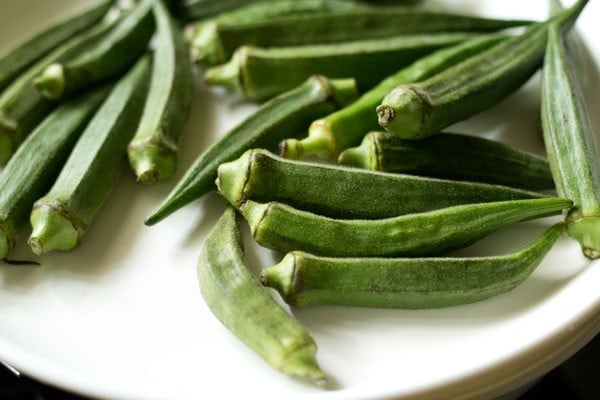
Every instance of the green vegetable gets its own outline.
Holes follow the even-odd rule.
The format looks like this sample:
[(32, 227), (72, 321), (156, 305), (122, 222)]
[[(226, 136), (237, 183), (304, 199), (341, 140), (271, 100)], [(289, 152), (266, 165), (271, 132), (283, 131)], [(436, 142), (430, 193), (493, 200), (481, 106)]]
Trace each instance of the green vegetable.
[(129, 162), (139, 181), (144, 184), (150, 184), (170, 178), (176, 170), (180, 137), (190, 111), (193, 98), (194, 85), (187, 47), (178, 26), (172, 20), (161, 0), (156, 2), (154, 10), (157, 28), (156, 44), (151, 83), (146, 101), (142, 118), (134, 137), (128, 147)]
[(420, 139), (439, 132), (448, 126), (488, 108), (515, 91), (537, 71), (542, 62), (546, 45), (549, 24), (559, 23), (564, 31), (571, 27), (586, 4), (588, 0), (579, 0), (575, 5), (543, 23), (533, 24), (522, 34), (501, 43), (420, 83), (401, 85), (391, 91), (377, 108), (379, 124), (386, 130), (404, 139)]
[(60, 174), (47, 194), (35, 202), (30, 218), (33, 232), (29, 238), (28, 243), (34, 253), (39, 255), (54, 250), (71, 250), (79, 244), (93, 219), (108, 196), (119, 177), (126, 161), (126, 147), (133, 133), (131, 127), (136, 125), (139, 121), (149, 81), (150, 57), (145, 56), (117, 83), (78, 140)]
[(400, 258), (342, 258), (320, 257), (299, 251), (288, 253), (281, 262), (262, 271), (261, 280), (265, 285), (275, 288), (286, 302), (294, 306), (305, 306), (321, 304), (328, 304), (367, 307), (416, 309), (446, 307), (477, 302), (512, 290), (529, 277), (564, 231), (564, 224), (558, 223), (539, 236), (533, 243), (516, 251), (500, 256), (457, 258), (446, 257)]
[(241, 235), (235, 219), (235, 210), (230, 207), (224, 213), (206, 239), (199, 258), (197, 270), (201, 293), (210, 310), (229, 330), (274, 368), (288, 375), (297, 376), (317, 384), (325, 384), (325, 376), (319, 368), (315, 358), (317, 347), (309, 333), (270, 296), (245, 264), (243, 258), (243, 245)]
[(334, 219), (295, 209), (279, 202), (259, 203), (249, 200), (242, 204), (239, 209), (249, 223), (252, 235), (259, 245), (281, 252), (300, 250), (319, 255), (339, 257), (397, 256), (426, 256), (438, 255), (467, 246), (503, 227), (520, 221), (557, 214), (571, 206), (571, 200), (559, 198), (542, 198), (538, 199), (515, 200), (454, 206), (427, 212), (411, 214), (376, 220), (352, 219)]
[(356, 88), (352, 79), (336, 80), (330, 81), (321, 76), (313, 76), (302, 84), (262, 105), (256, 112), (230, 131), (200, 155), (171, 192), (146, 220), (146, 224), (151, 225), (159, 221), (183, 206), (215, 189), (215, 180), (217, 176), (217, 169), (220, 164), (237, 158), (250, 148), (259, 147), (270, 149), (275, 148), (283, 138), (296, 135), (308, 126), (309, 121), (329, 113), (346, 103), (356, 95)]

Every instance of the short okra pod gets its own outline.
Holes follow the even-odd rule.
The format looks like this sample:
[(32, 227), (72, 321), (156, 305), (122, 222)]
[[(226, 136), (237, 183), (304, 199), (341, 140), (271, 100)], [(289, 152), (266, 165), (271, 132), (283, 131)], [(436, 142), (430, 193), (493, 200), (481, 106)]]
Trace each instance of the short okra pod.
[(28, 243), (35, 254), (40, 254), (55, 250), (68, 251), (79, 245), (93, 219), (107, 198), (118, 179), (126, 162), (126, 147), (133, 133), (130, 127), (138, 124), (148, 86), (151, 57), (145, 56), (122, 78), (117, 82), (82, 134), (49, 192), (35, 202), (30, 218), (32, 230)]
[(178, 156), (179, 140), (191, 108), (194, 86), (191, 66), (188, 56), (188, 50), (180, 29), (171, 18), (161, 0), (155, 3), (154, 10), (157, 29), (153, 68), (151, 82), (142, 117), (135, 134), (128, 147), (129, 162), (139, 182), (149, 184), (170, 178), (176, 170)]
[(242, 155), (248, 149), (258, 147), (269, 149), (276, 148), (279, 142), (284, 138), (296, 135), (306, 129), (310, 121), (333, 111), (354, 98), (356, 94), (356, 88), (353, 79), (329, 80), (321, 76), (313, 76), (302, 84), (262, 105), (251, 115), (227, 133), (200, 155), (170, 193), (146, 220), (146, 224), (152, 225), (194, 200), (215, 189), (215, 182), (218, 166), (222, 163), (233, 160)]
[(562, 30), (569, 30), (586, 4), (588, 0), (579, 0), (575, 5), (544, 22), (531, 25), (525, 32), (499, 44), (420, 83), (401, 85), (389, 92), (377, 108), (378, 123), (386, 130), (404, 139), (420, 139), (439, 132), (451, 124), (465, 119), (492, 106), (522, 86), (540, 67), (543, 59), (547, 40), (549, 24), (559, 23)]
[(527, 246), (504, 255), (479, 257), (368, 258), (344, 258), (322, 257), (299, 251), (290, 252), (277, 264), (262, 271), (261, 280), (265, 285), (276, 289), (287, 303), (294, 306), (306, 306), (322, 304), (367, 307), (416, 309), (448, 307), (477, 302), (496, 296), (514, 289), (529, 277), (539, 265), (564, 231), (564, 223), (558, 223), (547, 230)]
[(248, 200), (240, 206), (240, 211), (248, 222), (254, 239), (262, 246), (281, 252), (300, 250), (318, 255), (338, 257), (419, 256), (440, 255), (472, 244), (500, 228), (525, 220), (558, 214), (572, 205), (571, 201), (566, 199), (550, 198), (515, 200), (454, 206), (431, 211), (375, 220), (355, 219), (335, 219), (300, 210), (278, 202), (258, 203)]
[(278, 201), (300, 209), (335, 218), (353, 218), (368, 219), (392, 217), (405, 214), (429, 211), (462, 204), (502, 201), (542, 197), (539, 194), (502, 186), (427, 178), (409, 175), (379, 172), (328, 164), (290, 160), (278, 157), (264, 150), (256, 149), (247, 152), (237, 160), (221, 164), (218, 170), (217, 184), (219, 191), (233, 206), (240, 207), (247, 199), (259, 202)]
[(200, 290), (205, 302), (218, 320), (236, 336), (274, 368), (288, 375), (296, 376), (320, 385), (325, 382), (325, 376), (317, 364), (316, 357), (317, 346), (309, 333), (268, 294), (244, 262), (242, 237), (236, 221), (235, 209), (229, 206), (206, 238), (198, 262), (197, 271)]
[(375, 131), (366, 135), (360, 146), (348, 149), (340, 154), (338, 161), (342, 164), (379, 171), (403, 173), (440, 178), (480, 182), (503, 185), (530, 190), (554, 190), (554, 183), (548, 162), (544, 158), (497, 141), (474, 136), (449, 133), (441, 133), (423, 140), (403, 140), (389, 133)]

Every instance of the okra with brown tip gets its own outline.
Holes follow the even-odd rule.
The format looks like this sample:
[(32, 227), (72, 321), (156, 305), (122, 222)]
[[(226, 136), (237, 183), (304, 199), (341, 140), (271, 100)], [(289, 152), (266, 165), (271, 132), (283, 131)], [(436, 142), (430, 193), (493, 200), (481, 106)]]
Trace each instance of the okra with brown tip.
[(60, 21), (55, 22), (50, 26), (39, 32), (0, 55), (0, 91), (7, 87), (14, 79), (28, 68), (55, 48), (75, 35), (89, 28), (98, 22), (104, 17), (115, 2), (115, 0), (103, 0), (90, 8)]
[(544, 55), (548, 33), (548, 27), (552, 24), (560, 24), (562, 31), (569, 30), (587, 3), (587, 0), (580, 0), (571, 7), (543, 22), (531, 25), (525, 32), (499, 44), (420, 83), (401, 85), (389, 92), (377, 108), (378, 123), (386, 130), (404, 139), (420, 139), (439, 132), (454, 123), (465, 119), (492, 106), (522, 86), (540, 68)]
[(326, 379), (316, 360), (317, 345), (302, 325), (282, 308), (264, 289), (244, 261), (244, 252), (241, 234), (236, 221), (235, 209), (228, 207), (211, 231), (205, 241), (198, 261), (197, 274), (201, 293), (206, 303), (217, 319), (237, 337), (275, 369), (285, 374), (298, 377), (319, 385), (325, 384)]
[(180, 29), (171, 18), (161, 0), (155, 3), (154, 10), (157, 29), (153, 68), (151, 82), (142, 117), (135, 134), (128, 147), (129, 162), (139, 182), (147, 185), (170, 178), (176, 170), (178, 157), (179, 140), (191, 108), (194, 86), (191, 66), (188, 56), (188, 50)]
[(450, 33), (448, 34), (432, 34), (396, 36), (383, 39), (352, 41), (336, 44), (307, 45), (265, 48), (246, 46), (239, 48), (228, 63), (208, 69), (205, 73), (205, 81), (210, 85), (221, 85), (239, 92), (247, 99), (259, 102), (263, 101), (292, 88), (314, 74), (321, 74), (331, 78), (342, 78), (351, 77), (355, 79), (360, 92), (364, 92), (397, 70), (436, 50), (457, 44), (472, 38), (474, 34), (462, 33)]
[(503, 185), (530, 190), (554, 190), (554, 183), (548, 162), (540, 156), (513, 147), (501, 142), (474, 136), (451, 133), (443, 133), (421, 140), (404, 140), (386, 132), (375, 131), (366, 135), (359, 147), (347, 149), (339, 155), (338, 161), (342, 164), (374, 170), (418, 175), (448, 179), (480, 182)]
[(51, 64), (43, 70), (34, 82), (35, 87), (46, 97), (54, 100), (67, 98), (101, 83), (118, 78), (130, 68), (147, 50), (148, 43), (154, 32), (155, 27), (152, 11), (152, 6), (155, 0), (141, 0), (127, 16), (122, 19), (106, 37), (94, 47), (70, 59)]
[(337, 257), (420, 256), (430, 256), (439, 255), (468, 246), (499, 229), (521, 221), (558, 214), (572, 205), (571, 200), (549, 197), (543, 198), (460, 205), (431, 211), (375, 220), (357, 219), (335, 219), (300, 210), (279, 202), (259, 203), (249, 200), (242, 204), (239, 209), (249, 224), (253, 238), (261, 245), (279, 252), (286, 252), (300, 250), (318, 255)]
[(239, 207), (247, 200), (261, 202), (278, 201), (300, 209), (335, 218), (353, 218), (370, 219), (391, 217), (406, 214), (429, 211), (462, 204), (502, 201), (543, 197), (536, 193), (495, 185), (434, 179), (408, 175), (372, 171), (335, 165), (291, 160), (278, 157), (264, 150), (256, 149), (248, 151), (237, 160), (221, 164), (218, 170), (217, 184), (219, 191), (232, 205)]
[(215, 189), (215, 182), (218, 166), (222, 163), (233, 160), (242, 155), (248, 149), (257, 147), (269, 149), (276, 148), (279, 142), (284, 138), (297, 135), (306, 129), (310, 121), (332, 112), (356, 97), (356, 88), (353, 79), (329, 80), (321, 76), (315, 76), (310, 78), (296, 88), (284, 93), (259, 107), (255, 112), (227, 133), (199, 156), (170, 193), (146, 220), (146, 224), (152, 225), (185, 205)]
[(477, 257), (368, 258), (345, 258), (321, 257), (299, 251), (290, 252), (277, 264), (262, 271), (261, 280), (263, 284), (276, 289), (287, 303), (294, 306), (306, 306), (323, 304), (367, 307), (417, 309), (449, 307), (481, 301), (513, 290), (529, 277), (539, 265), (564, 231), (564, 223), (558, 223), (545, 231), (529, 245), (505, 255)]
[(117, 82), (82, 134), (57, 178), (48, 193), (34, 203), (30, 218), (32, 230), (28, 243), (33, 252), (39, 255), (54, 250), (68, 251), (79, 245), (91, 222), (105, 201), (120, 175), (126, 161), (126, 147), (133, 133), (131, 127), (136, 125), (139, 121), (148, 85), (151, 58), (146, 55), (122, 78)]

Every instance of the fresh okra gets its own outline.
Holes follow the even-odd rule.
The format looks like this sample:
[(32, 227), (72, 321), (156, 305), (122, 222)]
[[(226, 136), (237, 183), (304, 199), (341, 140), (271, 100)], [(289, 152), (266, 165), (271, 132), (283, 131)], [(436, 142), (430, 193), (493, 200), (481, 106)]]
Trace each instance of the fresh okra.
[(151, 58), (144, 55), (124, 77), (119, 80), (85, 129), (49, 192), (35, 202), (30, 218), (32, 230), (28, 243), (34, 253), (39, 255), (54, 250), (68, 251), (74, 248), (80, 243), (92, 220), (101, 207), (120, 175), (126, 160), (126, 147), (133, 133), (130, 127), (136, 125), (140, 118), (148, 85)]
[(309, 121), (329, 113), (350, 101), (356, 94), (356, 88), (353, 79), (329, 80), (321, 76), (315, 76), (308, 79), (304, 83), (264, 104), (260, 108), (225, 135), (200, 155), (171, 192), (146, 220), (146, 224), (151, 225), (159, 221), (183, 206), (215, 189), (215, 180), (217, 176), (217, 169), (220, 164), (237, 158), (250, 148), (259, 147), (269, 149), (274, 149), (283, 138), (296, 135), (308, 126)]
[(403, 256), (426, 256), (438, 255), (467, 246), (503, 227), (520, 221), (553, 215), (571, 207), (572, 202), (566, 199), (549, 197), (548, 198), (517, 200), (462, 205), (449, 207), (432, 211), (374, 220), (356, 219), (335, 219), (300, 210), (279, 202), (259, 203), (249, 200), (242, 204), (239, 209), (249, 224), (252, 235), (257, 243), (267, 248), (281, 252), (300, 250), (318, 255), (338, 257)]
[(375, 131), (366, 135), (359, 147), (347, 149), (339, 155), (338, 161), (342, 164), (374, 170), (412, 174), (440, 178), (481, 182), (502, 185), (530, 190), (554, 190), (554, 183), (548, 162), (543, 158), (532, 153), (520, 150), (500, 142), (479, 137), (450, 133), (441, 133), (423, 140), (404, 140), (386, 132)]
[(161, 0), (155, 3), (154, 12), (157, 27), (156, 44), (151, 82), (142, 117), (135, 134), (128, 147), (129, 162), (139, 181), (144, 184), (150, 184), (167, 179), (173, 175), (177, 166), (179, 139), (191, 108), (194, 86), (191, 66), (188, 56), (187, 46), (179, 28), (171, 18)]
[(155, 27), (152, 11), (152, 6), (155, 0), (141, 0), (133, 9), (104, 39), (92, 48), (70, 59), (48, 65), (35, 80), (34, 85), (46, 98), (57, 100), (67, 98), (98, 84), (118, 77), (128, 70), (147, 50), (148, 43), (154, 32)]
[(452, 181), (399, 174), (385, 173), (335, 165), (289, 160), (278, 157), (262, 149), (254, 149), (248, 151), (237, 160), (221, 164), (218, 169), (217, 185), (220, 193), (233, 205), (239, 207), (248, 200), (259, 202), (278, 201), (303, 210), (334, 218), (375, 219), (428, 211), (463, 204), (503, 201), (542, 197), (539, 194), (496, 185)]
[(201, 293), (206, 303), (218, 320), (244, 343), (259, 355), (274, 368), (288, 375), (296, 376), (319, 385), (325, 383), (325, 376), (317, 364), (316, 357), (317, 346), (309, 333), (270, 296), (245, 264), (243, 257), (243, 244), (241, 234), (235, 219), (235, 209), (228, 207), (206, 239), (199, 257), (197, 271)]
[(98, 22), (104, 17), (115, 2), (115, 0), (103, 0), (99, 3), (76, 15), (69, 17), (54, 24), (12, 48), (0, 56), (0, 91), (5, 88), (24, 71), (55, 48), (75, 35), (89, 28)]
[(580, 0), (570, 8), (552, 17), (545, 22), (533, 24), (522, 34), (501, 43), (420, 83), (400, 85), (388, 93), (376, 110), (379, 123), (384, 129), (404, 139), (420, 139), (439, 132), (451, 124), (465, 119), (488, 108), (515, 91), (537, 71), (542, 62), (546, 46), (549, 24), (560, 24), (563, 31), (569, 30), (588, 1)]
[(504, 255), (480, 257), (364, 258), (344, 258), (322, 257), (299, 251), (289, 252), (277, 265), (263, 269), (261, 276), (262, 283), (277, 290), (288, 304), (295, 306), (305, 306), (321, 304), (387, 308), (401, 308), (416, 309), (448, 307), (481, 301), (514, 289), (529, 277), (541, 262), (564, 231), (564, 223), (558, 223), (547, 230), (528, 246)]
[(439, 72), (500, 42), (506, 36), (492, 35), (484, 35), (447, 48), (438, 50), (391, 75), (347, 106), (325, 117), (315, 121), (310, 125), (308, 137), (299, 140), (295, 139), (289, 139), (282, 142), (280, 146), (281, 154), (287, 158), (300, 158), (306, 155), (316, 155), (320, 157), (330, 159), (335, 157), (343, 150), (349, 147), (357, 146), (367, 132), (380, 129), (374, 110), (388, 92), (399, 84), (419, 82), (432, 76)]
[(27, 225), (29, 215), (34, 202), (48, 191), (70, 153), (81, 133), (108, 92), (109, 88), (101, 88), (92, 92), (66, 102), (53, 111), (48, 117), (44, 119), (28, 137), (19, 148), (3, 170), (0, 176), (0, 258), (4, 258), (15, 246), (19, 232)]
[(474, 34), (464, 33), (407, 35), (378, 39), (345, 42), (337, 44), (307, 45), (284, 47), (263, 48), (244, 46), (238, 49), (228, 63), (208, 69), (205, 73), (205, 81), (211, 85), (222, 85), (240, 92), (247, 99), (260, 102), (266, 100), (295, 86), (312, 75), (321, 74), (331, 78), (340, 78), (351, 77), (355, 79), (360, 92), (364, 92), (395, 71), (436, 50), (457, 44), (472, 38)]

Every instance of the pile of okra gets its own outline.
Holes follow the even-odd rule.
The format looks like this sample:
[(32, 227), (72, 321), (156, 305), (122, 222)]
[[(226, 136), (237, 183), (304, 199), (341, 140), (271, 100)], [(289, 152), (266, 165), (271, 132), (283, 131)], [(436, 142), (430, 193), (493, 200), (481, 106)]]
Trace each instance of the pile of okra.
[[(327, 380), (316, 360), (316, 343), (300, 323), (271, 296), (272, 287), (289, 306), (328, 305), (414, 309), (452, 306), (480, 301), (512, 290), (530, 276), (563, 233), (579, 243), (586, 258), (600, 258), (600, 159), (581, 88), (581, 56), (573, 28), (588, 0), (563, 7), (559, 0), (551, 0), (546, 20), (499, 19), (432, 10), (425, 1), (324, 0), (139, 0), (124, 8), (112, 0), (105, 0), (52, 26), (0, 56), (0, 222), (0, 254), (6, 261), (21, 232), (30, 226), (29, 245), (34, 254), (75, 249), (127, 164), (139, 182), (148, 185), (174, 177), (179, 143), (194, 97), (194, 76), (200, 76), (207, 85), (223, 86), (257, 105), (254, 112), (204, 150), (143, 223), (152, 225), (210, 192), (218, 191), (228, 206), (203, 243), (197, 267), (201, 295), (217, 319), (276, 369), (321, 385)], [(515, 92), (541, 69), (541, 128), (546, 151), (544, 157), (484, 137), (447, 131), (448, 127), (484, 111)], [(556, 215), (558, 221), (532, 241), (507, 254), (466, 257), (451, 254), (510, 224)], [(255, 276), (246, 263), (239, 224), (245, 221), (255, 242), (282, 257)]]

